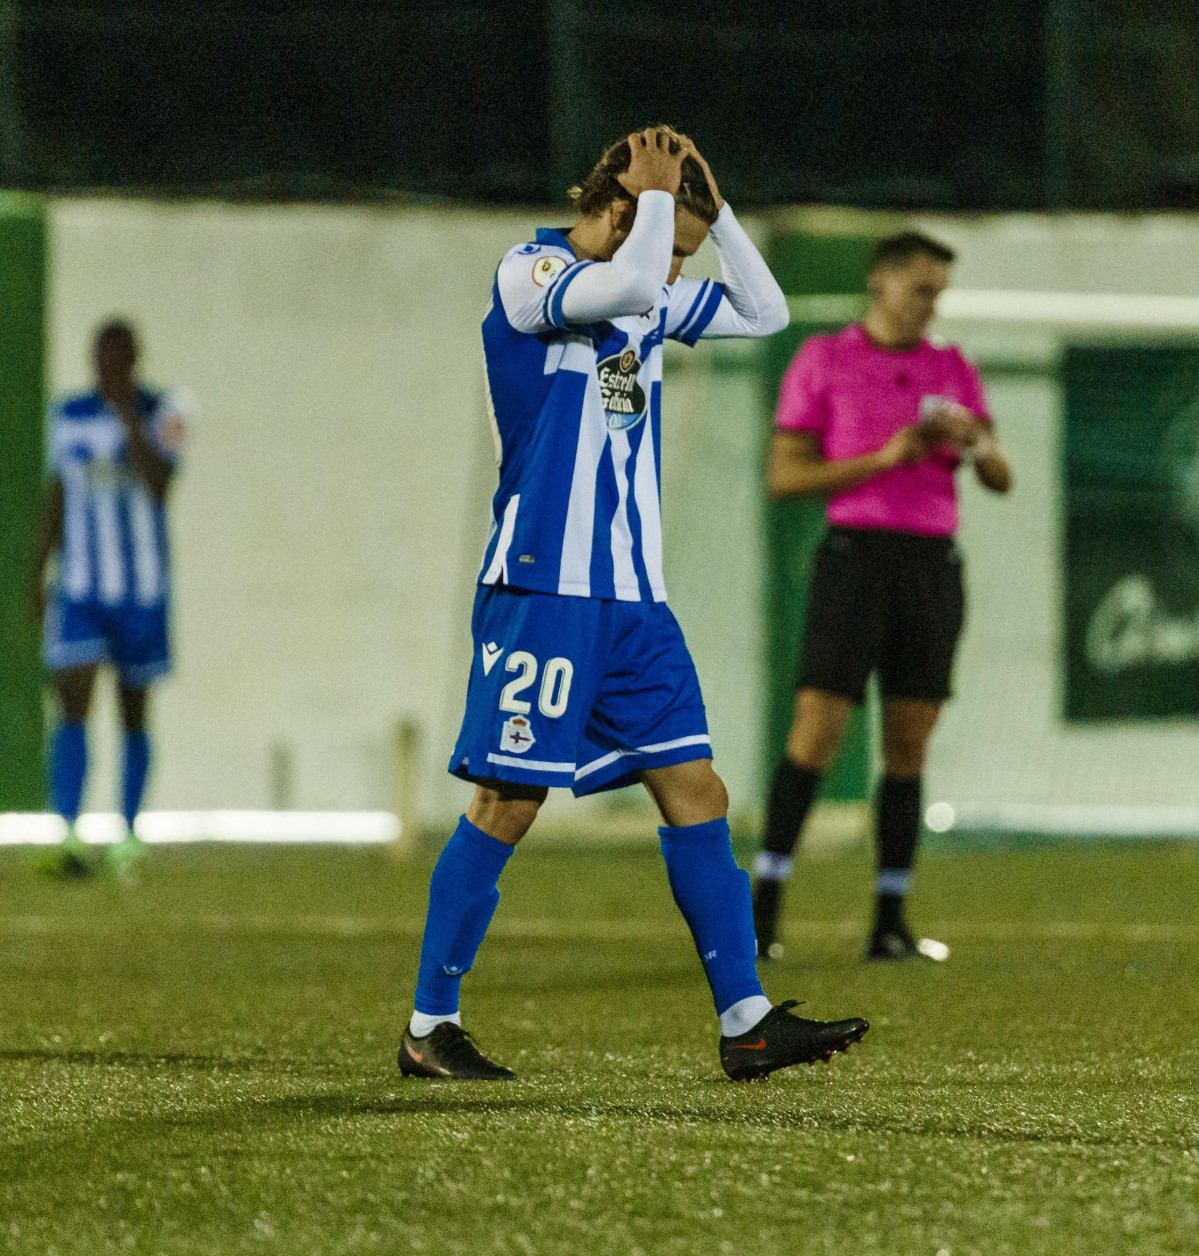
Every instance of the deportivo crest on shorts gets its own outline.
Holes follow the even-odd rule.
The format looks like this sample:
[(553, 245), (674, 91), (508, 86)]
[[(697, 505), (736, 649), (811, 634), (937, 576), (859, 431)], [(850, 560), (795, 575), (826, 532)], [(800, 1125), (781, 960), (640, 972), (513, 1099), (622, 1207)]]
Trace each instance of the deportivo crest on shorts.
[(500, 744), (501, 750), (514, 754), (524, 754), (535, 744), (535, 739), (528, 719), (520, 715), (515, 715), (506, 720), (502, 728)]
[(646, 395), (638, 380), (641, 363), (635, 350), (631, 347), (598, 362), (597, 370), (608, 430), (619, 431), (631, 429), (644, 419), (647, 409)]

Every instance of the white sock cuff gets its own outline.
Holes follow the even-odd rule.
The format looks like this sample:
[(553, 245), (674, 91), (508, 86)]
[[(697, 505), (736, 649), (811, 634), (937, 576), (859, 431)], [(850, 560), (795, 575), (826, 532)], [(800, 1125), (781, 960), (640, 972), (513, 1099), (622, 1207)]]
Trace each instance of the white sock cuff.
[(725, 1037), (734, 1037), (748, 1032), (771, 1011), (772, 1005), (767, 997), (760, 995), (748, 997), (737, 1002), (720, 1014), (721, 1033)]
[(446, 1015), (426, 1014), (414, 1010), (409, 1023), (409, 1030), (414, 1037), (422, 1038), (427, 1036), (441, 1023), (449, 1022), (460, 1026), (461, 1022), (460, 1012)]
[(793, 862), (791, 857), (763, 850), (757, 853), (754, 860), (754, 873), (757, 878), (764, 880), (780, 882), (788, 880), (791, 874)]
[(910, 887), (911, 879), (911, 871), (906, 869), (883, 869), (878, 872), (876, 880), (876, 893), (900, 896), (906, 895)]

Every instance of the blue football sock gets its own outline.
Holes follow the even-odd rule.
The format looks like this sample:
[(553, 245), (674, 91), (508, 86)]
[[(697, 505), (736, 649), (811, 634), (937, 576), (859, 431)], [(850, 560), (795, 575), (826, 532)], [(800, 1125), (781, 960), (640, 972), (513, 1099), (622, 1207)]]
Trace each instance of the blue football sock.
[(150, 763), (150, 742), (146, 731), (126, 731), (124, 738), (122, 808), (127, 827), (132, 833), (134, 821), (140, 809)]
[(764, 995), (756, 970), (756, 947), (750, 876), (737, 865), (733, 855), (728, 820), (723, 818), (702, 824), (683, 827), (663, 827), (658, 829), (669, 882), (675, 900), (690, 929), (712, 992), (718, 1015), (743, 999)]
[(52, 740), (50, 769), (52, 802), (55, 810), (71, 825), (78, 819), (87, 765), (87, 753), (85, 727), (82, 722), (64, 721), (56, 729)]
[(461, 978), (471, 967), (499, 901), (498, 879), (514, 848), (482, 832), (462, 816), (454, 834), (443, 849), (431, 877), (428, 907), (414, 1005), (417, 1012), (434, 1015), (447, 1015), (458, 1011)]

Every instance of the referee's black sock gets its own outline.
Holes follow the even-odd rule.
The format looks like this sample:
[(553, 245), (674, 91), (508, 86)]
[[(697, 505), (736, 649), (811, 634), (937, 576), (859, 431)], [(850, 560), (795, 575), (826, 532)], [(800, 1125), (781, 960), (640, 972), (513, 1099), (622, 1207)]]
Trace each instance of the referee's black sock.
[(784, 881), (790, 876), (792, 855), (820, 784), (821, 773), (795, 764), (785, 757), (780, 760), (773, 777), (768, 802), (763, 848), (755, 862), (755, 873), (758, 879), (779, 882)]
[(877, 797), (876, 837), (878, 861), (878, 875), (876, 883), (876, 931), (888, 931), (902, 927), (904, 898), (909, 886), (920, 834), (922, 778), (903, 779), (885, 776), (880, 785)]

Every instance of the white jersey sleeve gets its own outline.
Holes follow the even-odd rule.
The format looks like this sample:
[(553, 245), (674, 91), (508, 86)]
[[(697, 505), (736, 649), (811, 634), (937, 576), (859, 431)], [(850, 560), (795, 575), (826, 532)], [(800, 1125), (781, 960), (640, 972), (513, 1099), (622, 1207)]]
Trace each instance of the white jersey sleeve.
[(550, 306), (551, 298), (563, 292), (575, 274), (593, 263), (577, 260), (567, 249), (547, 244), (524, 244), (509, 251), (500, 263), (496, 279), (497, 288), (504, 313), (509, 323), (516, 331), (528, 334), (538, 334), (559, 325), (552, 320)]
[(554, 328), (581, 326), (617, 317), (640, 314), (654, 307), (670, 270), (674, 233), (674, 199), (669, 193), (648, 190), (640, 195), (634, 223), (629, 235), (607, 263), (575, 259), (569, 250), (551, 245), (522, 245), (506, 254), (497, 274), (497, 288), (508, 322), (518, 331), (535, 334)]
[(772, 334), (783, 329), (790, 319), (786, 298), (757, 249), (726, 204), (710, 230), (721, 264), (722, 282), (678, 279), (672, 287), (667, 317), (666, 336), (693, 345), (699, 338), (758, 337)]

